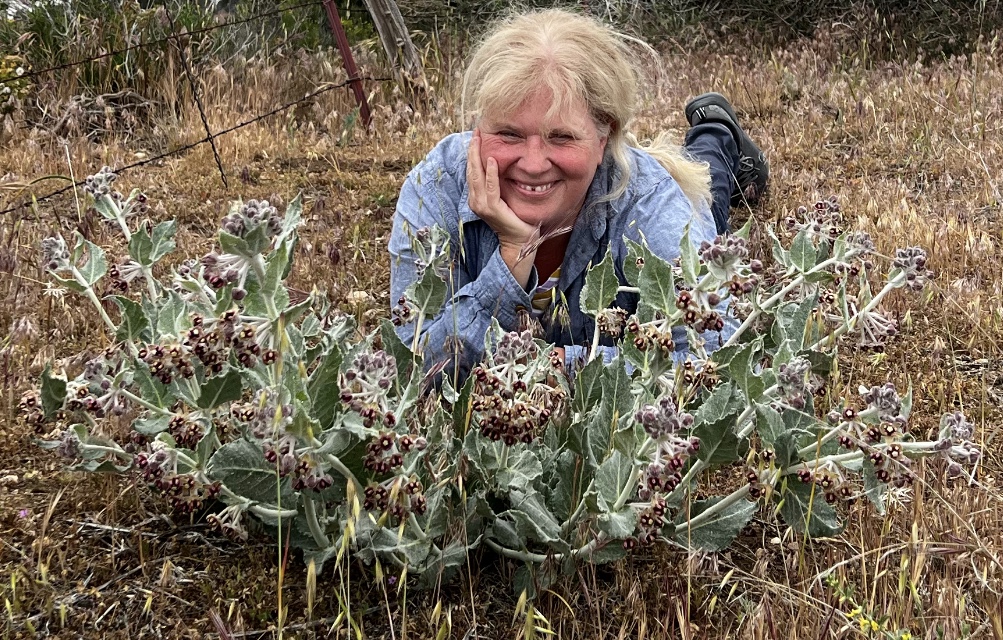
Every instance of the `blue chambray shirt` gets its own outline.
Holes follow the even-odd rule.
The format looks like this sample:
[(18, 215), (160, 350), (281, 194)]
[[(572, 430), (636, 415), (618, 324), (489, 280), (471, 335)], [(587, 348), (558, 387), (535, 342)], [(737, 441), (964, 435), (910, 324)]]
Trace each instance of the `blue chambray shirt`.
[[(409, 173), (398, 199), (389, 246), (391, 257), (391, 302), (393, 306), (417, 277), (411, 236), (420, 228), (438, 225), (450, 234), (452, 263), (447, 301), (439, 315), (422, 323), (422, 339), (426, 368), (451, 361), (458, 369), (447, 366), (444, 374), (461, 378), (483, 357), (485, 336), (494, 317), (505, 331), (517, 330), (519, 309), (531, 309), (531, 298), (540, 281), (534, 267), (526, 290), (517, 282), (500, 255), (497, 235), (469, 208), (466, 178), (467, 152), (471, 135), (470, 131), (447, 136)], [(612, 201), (601, 201), (616, 182), (615, 166), (608, 156), (597, 170), (571, 234), (558, 285), (567, 307), (565, 321), (545, 324), (547, 341), (565, 348), (569, 372), (591, 343), (595, 321), (580, 310), (580, 297), (588, 267), (601, 261), (610, 247), (620, 284), (626, 285), (623, 267), (627, 252), (624, 238), (646, 243), (653, 253), (668, 261), (677, 258), (685, 225), (690, 224), (690, 240), (696, 245), (717, 235), (709, 206), (695, 212), (673, 177), (653, 158), (639, 149), (629, 148), (631, 176), (625, 193)], [(638, 295), (621, 292), (613, 304), (633, 313), (637, 308)], [(708, 349), (714, 349), (734, 328), (727, 319), (724, 333), (704, 332)], [(684, 330), (677, 327), (673, 334), (677, 354), (684, 355), (688, 349)], [(396, 329), (401, 340), (410, 345), (416, 328), (413, 321)], [(603, 353), (608, 361), (616, 351), (608, 346)]]

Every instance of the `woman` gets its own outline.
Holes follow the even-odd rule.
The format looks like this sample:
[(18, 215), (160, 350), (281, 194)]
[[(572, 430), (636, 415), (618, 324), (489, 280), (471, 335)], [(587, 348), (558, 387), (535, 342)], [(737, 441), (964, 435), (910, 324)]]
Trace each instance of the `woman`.
[[(579, 300), (587, 269), (611, 250), (621, 282), (626, 251), (624, 237), (646, 244), (659, 257), (675, 259), (686, 224), (695, 245), (727, 231), (728, 205), (742, 200), (755, 201), (764, 191), (769, 171), (764, 156), (740, 128), (729, 102), (718, 94), (705, 94), (688, 103), (685, 113), (692, 127), (686, 138), (686, 152), (659, 137), (651, 147), (637, 148), (627, 129), (637, 104), (637, 75), (623, 37), (595, 20), (561, 10), (546, 10), (511, 17), (494, 28), (476, 50), (463, 79), (463, 117), (472, 116), (475, 130), (445, 137), (409, 175), (399, 196), (389, 248), (391, 255), (391, 300), (396, 302), (421, 271), (411, 242), (418, 229), (438, 225), (449, 233), (453, 263), (447, 282), (450, 291), (441, 313), (421, 325), (420, 343), (427, 367), (452, 362), (446, 373), (462, 377), (483, 355), (484, 336), (494, 317), (505, 330), (518, 329), (520, 311), (532, 310), (570, 371), (591, 342), (595, 322), (581, 311)], [(615, 304), (631, 312), (636, 308), (637, 295), (621, 294)], [(410, 345), (416, 324), (401, 325), (399, 336)], [(681, 333), (676, 340), (678, 351), (688, 348)]]

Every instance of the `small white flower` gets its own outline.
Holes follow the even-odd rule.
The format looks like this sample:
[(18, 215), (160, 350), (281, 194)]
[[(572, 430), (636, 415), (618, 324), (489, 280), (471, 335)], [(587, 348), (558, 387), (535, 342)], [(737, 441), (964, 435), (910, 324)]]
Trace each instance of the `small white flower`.
[(25, 72), (24, 68), (20, 66), (16, 68), (15, 73), (18, 77), (22, 76)]

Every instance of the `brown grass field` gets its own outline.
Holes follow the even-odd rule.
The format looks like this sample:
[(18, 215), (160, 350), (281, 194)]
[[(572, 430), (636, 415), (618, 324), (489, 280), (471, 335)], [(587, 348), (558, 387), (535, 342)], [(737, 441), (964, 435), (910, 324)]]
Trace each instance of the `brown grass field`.
[[(914, 420), (921, 432), (933, 431), (942, 412), (960, 407), (975, 424), (984, 453), (974, 486), (946, 484), (939, 464), (921, 464), (921, 485), (899, 496), (883, 518), (862, 502), (846, 511), (847, 529), (838, 539), (806, 540), (794, 534), (765, 507), (730, 550), (709, 556), (656, 547), (611, 566), (585, 567), (544, 594), (529, 611), (509, 587), (516, 565), (483, 551), (472, 554), (460, 579), (429, 592), (388, 589), (369, 567), (350, 562), (312, 578), (295, 552), (283, 566), (274, 540), (260, 534), (241, 546), (212, 533), (204, 520), (173, 519), (166, 504), (137, 479), (63, 472), (63, 460), (32, 443), (37, 434), (17, 418), (17, 399), (50, 360), (74, 372), (84, 360), (76, 354), (104, 348), (107, 338), (84, 300), (46, 294), (37, 243), (49, 232), (79, 230), (120, 257), (126, 248), (69, 196), (24, 209), (0, 223), (0, 315), (3, 387), (0, 424), (0, 591), (3, 638), (227, 638), (770, 638), (1003, 638), (1003, 500), (997, 485), (1003, 374), (998, 344), (1003, 337), (1003, 276), (999, 248), (1003, 231), (1003, 47), (985, 38), (969, 57), (901, 62), (870, 60), (867, 39), (838, 25), (818, 37), (775, 48), (709, 39), (667, 46), (635, 127), (641, 138), (663, 127), (684, 134), (683, 104), (695, 94), (714, 89), (732, 97), (747, 128), (772, 159), (772, 191), (756, 210), (734, 212), (738, 221), (754, 216), (754, 238), (800, 205), (836, 194), (854, 226), (873, 235), (884, 257), (909, 244), (927, 247), (936, 277), (921, 295), (895, 294), (890, 302), (902, 332), (883, 354), (843, 349), (831, 397), (888, 380), (915, 389)], [(301, 191), (307, 215), (291, 285), (306, 290), (315, 285), (368, 326), (388, 315), (388, 260), (385, 251), (397, 190), (409, 168), (455, 123), (452, 98), (459, 66), (454, 55), (427, 54), (433, 93), (416, 114), (386, 85), (372, 87), (376, 116), (372, 132), (345, 126), (351, 94), (342, 90), (218, 140), (230, 187), (223, 188), (209, 146), (122, 174), (118, 186), (146, 190), (155, 220), (177, 217), (180, 230), (176, 260), (205, 253), (230, 199), (264, 198), (286, 202)], [(40, 130), (10, 130), (0, 142), (0, 208), (65, 183), (44, 176), (86, 176), (104, 165), (121, 165), (204, 135), (198, 114), (189, 108), (126, 136), (113, 113), (101, 135), (57, 137)], [(218, 130), (343, 75), (335, 58), (304, 56), (268, 66), (210, 70), (203, 78), (210, 125)], [(849, 617), (857, 608), (880, 623), (876, 631)]]

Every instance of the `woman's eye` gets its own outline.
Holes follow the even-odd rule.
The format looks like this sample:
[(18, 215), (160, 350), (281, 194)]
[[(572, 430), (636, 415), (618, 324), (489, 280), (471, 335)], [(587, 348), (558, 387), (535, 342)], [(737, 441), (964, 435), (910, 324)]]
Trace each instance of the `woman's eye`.
[(497, 134), (504, 139), (509, 140), (516, 140), (520, 137), (515, 131), (509, 131), (505, 130), (507, 131), (502, 131)]
[(575, 139), (572, 135), (564, 133), (556, 133), (550, 135), (550, 141), (560, 144), (571, 142)]

